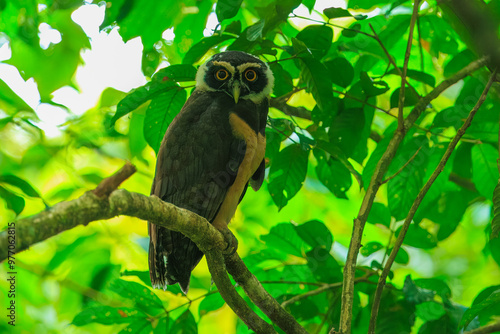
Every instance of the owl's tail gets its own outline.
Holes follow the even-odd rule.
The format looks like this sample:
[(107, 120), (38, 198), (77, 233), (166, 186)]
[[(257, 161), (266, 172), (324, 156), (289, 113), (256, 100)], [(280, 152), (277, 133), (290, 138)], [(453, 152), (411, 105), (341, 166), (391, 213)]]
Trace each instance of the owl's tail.
[(166, 290), (168, 285), (179, 283), (181, 289), (184, 294), (188, 293), (191, 272), (201, 259), (204, 256), (195, 243), (181, 233), (169, 230), (150, 223), (149, 269), (151, 281), (153, 288), (162, 288)]

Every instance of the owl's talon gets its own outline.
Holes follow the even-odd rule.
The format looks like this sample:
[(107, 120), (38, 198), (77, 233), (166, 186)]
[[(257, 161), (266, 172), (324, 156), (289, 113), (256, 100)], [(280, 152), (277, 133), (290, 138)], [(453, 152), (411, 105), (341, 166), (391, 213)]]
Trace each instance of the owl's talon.
[(227, 247), (222, 251), (224, 255), (232, 255), (237, 251), (238, 245), (238, 241), (234, 235), (228, 228), (225, 228), (219, 231), (222, 233), (222, 234), (227, 245)]

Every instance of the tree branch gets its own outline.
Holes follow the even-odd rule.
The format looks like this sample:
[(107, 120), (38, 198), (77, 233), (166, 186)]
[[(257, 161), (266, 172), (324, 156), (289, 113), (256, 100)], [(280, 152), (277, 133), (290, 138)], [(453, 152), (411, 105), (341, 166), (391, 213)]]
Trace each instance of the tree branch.
[(500, 330), (500, 322), (498, 322), (493, 324), (485, 326), (472, 330), (464, 332), (464, 334), (483, 334), (498, 333)]
[[(58, 203), (51, 208), (36, 215), (13, 222), (16, 231), (15, 238), (6, 231), (0, 232), (0, 262), (38, 242), (81, 224), (86, 225), (93, 221), (109, 219), (121, 215), (135, 217), (184, 234), (194, 242), (206, 256), (210, 271), (223, 298), (238, 316), (256, 333), (274, 333), (273, 327), (258, 316), (244, 301), (234, 289), (226, 272), (222, 252), (227, 246), (221, 233), (204, 218), (190, 211), (163, 201), (154, 195), (150, 197), (121, 189), (113, 191), (120, 183), (133, 173), (133, 169), (128, 163), (122, 170), (105, 180), (93, 191), (89, 191), (75, 200)], [(294, 318), (283, 309), (265, 290), (257, 279), (249, 271), (236, 253), (225, 259), (229, 271), (257, 306), (275, 323), (287, 333), (307, 333)], [(14, 249), (9, 250), (8, 245), (15, 245)]]
[[(357, 218), (354, 219), (353, 230), (344, 272), (342, 297), (341, 324), (341, 333), (347, 334), (351, 332), (351, 326), (354, 286), (355, 268), (365, 224), (374, 200), (382, 181), (382, 179), (395, 155), (397, 150), (405, 135), (403, 131), (396, 131), (381, 159), (379, 161), (373, 174), (360, 208)], [(488, 58), (484, 57), (471, 63), (463, 69), (441, 83), (428, 94), (419, 100), (405, 120), (404, 125), (405, 130), (411, 128), (420, 115), (424, 112), (429, 103), (436, 98), (445, 90), (471, 73), (485, 65)]]
[(470, 125), (475, 115), (485, 100), (488, 92), (495, 79), (496, 71), (494, 71), (491, 76), (479, 99), (462, 126), (457, 132), (454, 138), (449, 144), (438, 165), (426, 183), (422, 188), (416, 198), (404, 222), (401, 230), (396, 240), (395, 244), (380, 276), (376, 291), (374, 296), (368, 334), (375, 334), (376, 322), (382, 294), (386, 281), (388, 275), (398, 252), (403, 242), (409, 227), (417, 210), (423, 199), (434, 182), (442, 171), (460, 139), (464, 134), (466, 130)]
[(415, 25), (418, 15), (418, 11), (420, 3), (420, 0), (415, 0), (409, 29), (409, 33), (405, 55), (403, 67), (401, 74), (401, 85), (399, 94), (398, 113), (398, 127), (401, 127), (404, 131), (403, 117), (404, 119), (403, 112), (405, 97), (406, 79), (409, 60), (411, 54), (411, 50), (413, 39), (413, 33)]

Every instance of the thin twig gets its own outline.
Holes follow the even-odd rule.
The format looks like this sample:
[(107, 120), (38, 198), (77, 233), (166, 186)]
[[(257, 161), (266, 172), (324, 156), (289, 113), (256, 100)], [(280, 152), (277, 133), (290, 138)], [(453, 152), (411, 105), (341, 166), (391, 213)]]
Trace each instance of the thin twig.
[(327, 25), (345, 30), (350, 31), (352, 31), (372, 38), (376, 38), (374, 36), (360, 30), (349, 28), (334, 24), (333, 23), (316, 20), (306, 17), (301, 16), (294, 14), (293, 14), (292, 18), (297, 18), (306, 20), (324, 25), (326, 24)]
[(348, 94), (344, 92), (333, 89), (332, 88), (332, 92), (342, 95), (347, 98), (354, 100), (363, 104), (364, 105), (366, 105), (383, 112), (391, 116), (396, 117), (390, 113), (391, 112), (375, 105), (371, 104), (356, 97)]
[[(320, 294), (328, 290), (340, 287), (342, 286), (342, 282), (335, 282), (337, 283), (326, 284), (316, 289), (308, 291), (302, 294), (297, 295), (283, 302), (281, 305), (284, 308), (296, 302), (309, 297)], [(374, 274), (374, 272), (370, 272), (361, 277), (355, 279), (355, 283), (364, 282), (368, 280), (368, 278)]]
[(401, 85), (399, 94), (398, 113), (398, 127), (404, 131), (403, 113), (405, 98), (406, 79), (409, 60), (411, 53), (411, 49), (413, 41), (413, 34), (414, 28), (418, 15), (420, 0), (415, 0), (409, 29), (409, 33), (405, 55), (402, 73), (401, 74)]
[[(405, 135), (402, 131), (396, 131), (386, 150), (377, 164), (369, 185), (367, 189), (357, 216), (354, 220), (353, 225), (353, 230), (346, 262), (344, 269), (344, 273), (342, 297), (342, 306), (340, 322), (343, 334), (349, 334), (351, 331), (352, 309), (354, 300), (354, 280), (356, 267), (356, 263), (360, 247), (364, 229), (368, 216), (384, 175), (387, 171), (391, 162), (395, 155), (397, 150)], [(405, 129), (411, 128), (430, 103), (449, 87), (486, 64), (488, 58), (484, 57), (473, 62), (458, 72), (442, 82), (428, 94), (419, 100), (405, 120)]]
[(383, 289), (386, 283), (386, 279), (391, 269), (397, 254), (403, 243), (406, 234), (416, 212), (423, 199), (436, 179), (442, 171), (460, 139), (470, 125), (476, 113), (483, 103), (492, 84), (493, 84), (496, 74), (494, 70), (485, 88), (475, 106), (474, 106), (466, 120), (453, 139), (449, 144), (438, 165), (426, 183), (422, 188), (416, 198), (404, 222), (400, 232), (395, 242), (395, 244), (380, 276), (376, 291), (374, 296), (368, 334), (375, 334), (376, 322)]
[(399, 174), (413, 161), (420, 151), (422, 147), (419, 147), (417, 150), (409, 160), (395, 173), (389, 177), (382, 181), (382, 184), (386, 183), (397, 176)]
[[(403, 74), (401, 70), (397, 65), (393, 57), (392, 57), (373, 27), (370, 22), (369, 26), (374, 34), (374, 39), (378, 42), (389, 61), (393, 66), (401, 77), (403, 78)], [(420, 96), (416, 90), (406, 79), (406, 74), (404, 80), (404, 81), (410, 88), (415, 94), (416, 96)]]
[(130, 162), (126, 162), (126, 163), (121, 169), (111, 176), (102, 180), (99, 184), (93, 191), (94, 194), (99, 197), (108, 197), (112, 192), (118, 188), (118, 186), (136, 172), (136, 167), (132, 164)]

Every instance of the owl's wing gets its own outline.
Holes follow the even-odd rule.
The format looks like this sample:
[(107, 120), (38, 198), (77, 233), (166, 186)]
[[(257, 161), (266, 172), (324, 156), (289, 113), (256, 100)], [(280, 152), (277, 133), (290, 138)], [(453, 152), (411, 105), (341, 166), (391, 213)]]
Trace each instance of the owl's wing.
[[(179, 114), (170, 125), (160, 148), (157, 161), (157, 166), (151, 194), (159, 197), (163, 200), (196, 213), (211, 221), (215, 218), (228, 189), (233, 184), (240, 164), (245, 154), (245, 142), (233, 136), (230, 127), (226, 126), (227, 121), (219, 119), (221, 104), (206, 94), (200, 94), (195, 91), (188, 100)], [(153, 286), (166, 288), (167, 285), (179, 282), (183, 291), (187, 292), (191, 272), (204, 255), (193, 242), (183, 234), (149, 223), (150, 242), (149, 259), (150, 273)]]

